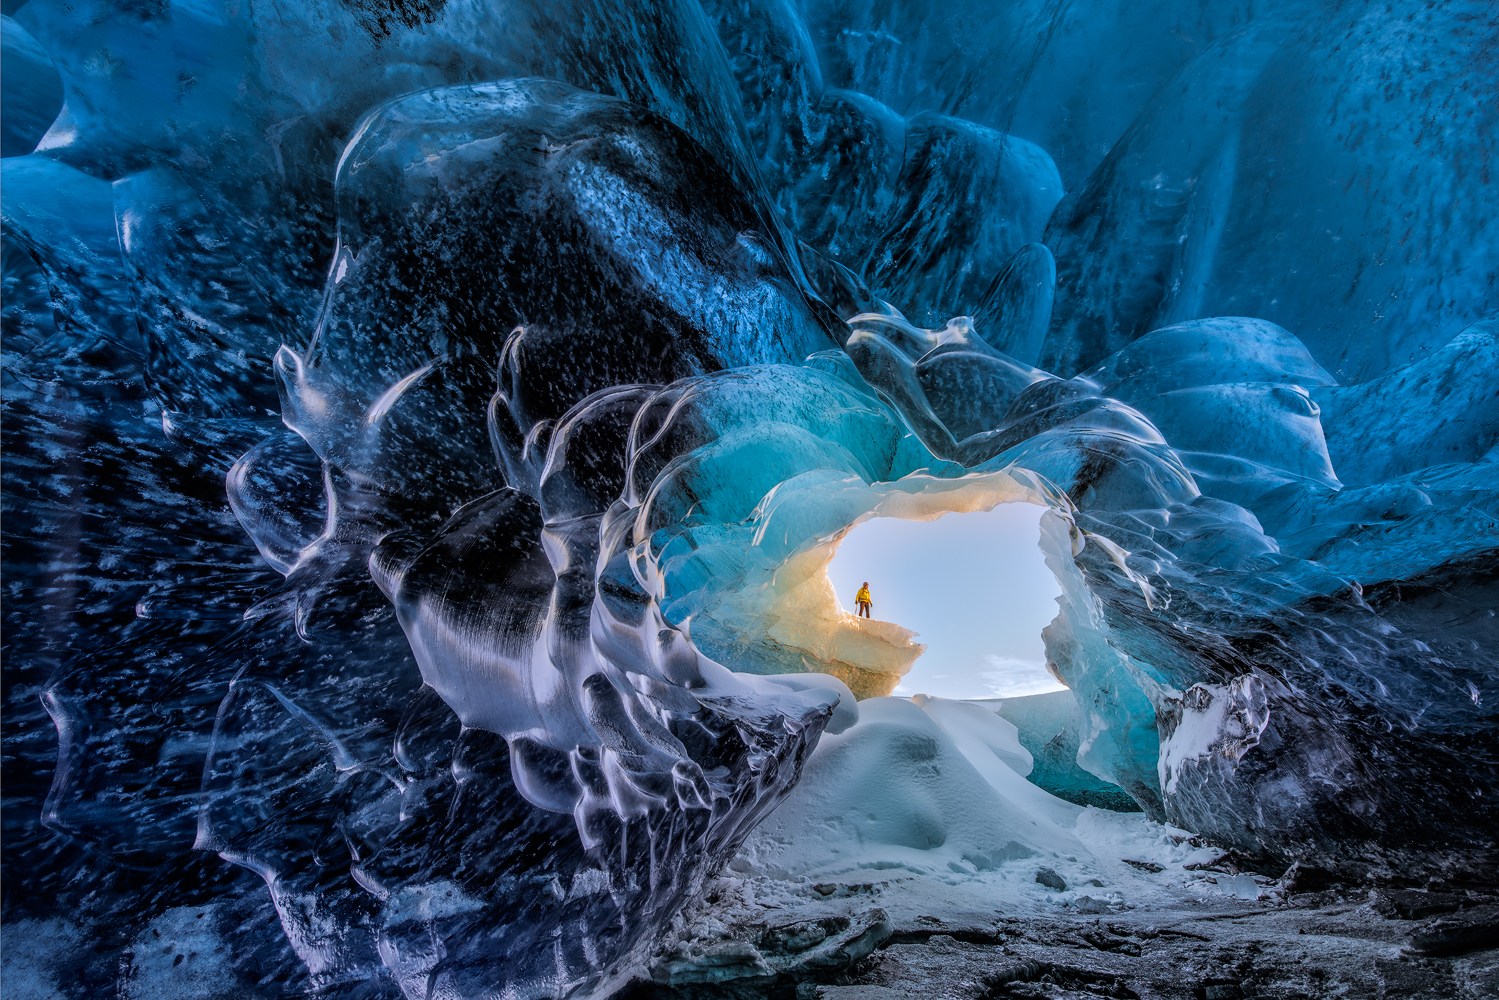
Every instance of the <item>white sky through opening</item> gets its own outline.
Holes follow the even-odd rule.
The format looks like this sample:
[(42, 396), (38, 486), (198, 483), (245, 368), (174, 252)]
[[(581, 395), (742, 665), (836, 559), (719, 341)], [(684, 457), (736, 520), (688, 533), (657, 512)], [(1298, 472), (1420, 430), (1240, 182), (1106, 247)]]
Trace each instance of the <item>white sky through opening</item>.
[(1041, 630), (1055, 618), (1060, 588), (1038, 548), (1039, 519), (1046, 508), (1014, 501), (981, 513), (949, 513), (928, 523), (881, 516), (859, 525), (844, 539), (827, 570), (842, 607), (852, 614), (859, 583), (868, 580), (873, 600), (872, 616), (916, 631), (927, 649), (893, 693), (902, 697), (919, 693), (948, 698), (1017, 697), (1064, 689), (1046, 670)]

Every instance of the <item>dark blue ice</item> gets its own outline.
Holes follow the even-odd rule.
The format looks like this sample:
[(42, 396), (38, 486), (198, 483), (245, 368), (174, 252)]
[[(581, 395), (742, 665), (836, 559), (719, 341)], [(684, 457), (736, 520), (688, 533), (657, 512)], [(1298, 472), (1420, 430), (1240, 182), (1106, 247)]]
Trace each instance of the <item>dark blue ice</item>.
[(1013, 473), (1055, 509), (1072, 586), (1045, 637), (1050, 666), (1078, 697), (1083, 766), (1145, 810), (1228, 847), (1362, 880), (1484, 879), (1499, 861), (1499, 466), (1499, 24), (1489, 3), (910, 3), (759, 0), (326, 0), (277, 2), (23, 0), (5, 7), (3, 68), (4, 920), (83, 936), (37, 961), (79, 997), (125, 989), (133, 938), (164, 911), (199, 906), (223, 948), (209, 995), (466, 998), (604, 995), (636, 973), (666, 925), (790, 790), (824, 729), (849, 725), (860, 676), (727, 613), (740, 594), (865, 512), (837, 500), (842, 486)]

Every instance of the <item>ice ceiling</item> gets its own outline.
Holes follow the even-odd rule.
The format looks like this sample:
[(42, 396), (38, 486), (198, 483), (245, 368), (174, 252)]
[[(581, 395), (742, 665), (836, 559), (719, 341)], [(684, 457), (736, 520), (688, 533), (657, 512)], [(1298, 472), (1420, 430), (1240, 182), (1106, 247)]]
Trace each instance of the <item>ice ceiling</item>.
[(231, 864), (262, 876), (279, 925), (240, 928), (241, 960), (290, 967), (287, 990), (397, 987), (409, 997), (551, 996), (618, 985), (671, 917), (793, 787), (819, 736), (854, 724), (854, 697), (886, 693), (917, 653), (906, 634), (850, 633), (823, 573), (840, 534), (868, 515), (925, 517), (1016, 500), (1047, 504), (1043, 544), (1065, 592), (1046, 655), (1084, 707), (1087, 769), (1121, 786), (1149, 814), (1239, 848), (1374, 878), (1491, 872), (1499, 860), (1499, 320), (1499, 210), (1490, 192), (1499, 124), (1499, 23), (1485, 2), (822, 3), (745, 2), (18, 0), (4, 19), (5, 874), (10, 914), (67, 912), (102, 943), (76, 960), (79, 984), (109, 975), (109, 945), (164, 899), (241, 899)]

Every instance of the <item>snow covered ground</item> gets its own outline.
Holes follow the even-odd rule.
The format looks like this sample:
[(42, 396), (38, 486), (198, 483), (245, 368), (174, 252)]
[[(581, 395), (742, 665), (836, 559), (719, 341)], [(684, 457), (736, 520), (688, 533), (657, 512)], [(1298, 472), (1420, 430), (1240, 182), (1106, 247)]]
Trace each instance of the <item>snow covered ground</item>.
[(1257, 872), (1249, 860), (1205, 844), (1192, 833), (1151, 821), (1145, 815), (1079, 807), (1049, 794), (1024, 779), (1031, 762), (1012, 725), (982, 704), (919, 697), (865, 700), (857, 724), (823, 739), (792, 796), (751, 835), (723, 877), (674, 926), (632, 997), (779, 997), (874, 1000), (902, 997), (1159, 997), (1338, 996), (1488, 997), (1499, 995), (1499, 958), (1490, 950), (1456, 960), (1430, 956), (1452, 947), (1420, 945), (1421, 933), (1493, 933), (1483, 898), (1469, 895), (1320, 886), (1297, 871)]

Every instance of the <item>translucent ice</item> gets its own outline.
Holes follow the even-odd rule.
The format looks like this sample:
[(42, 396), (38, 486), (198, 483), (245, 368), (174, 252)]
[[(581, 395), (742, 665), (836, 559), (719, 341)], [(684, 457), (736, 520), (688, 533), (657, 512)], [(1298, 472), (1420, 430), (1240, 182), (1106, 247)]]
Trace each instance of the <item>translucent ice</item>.
[[(1483, 3), (1253, 4), (1014, 5), (760, 2), (87, 3), (32, 0), (6, 8), (4, 74), (5, 918), (93, 948), (37, 947), (70, 990), (122, 996), (174, 974), (133, 944), (197, 911), (230, 946), (201, 982), (253, 992), (472, 997), (602, 995), (637, 972), (676, 911), (788, 795), (776, 829), (808, 830), (812, 794), (922, 872), (997, 870), (1045, 847), (1028, 823), (1085, 848), (1115, 821), (1040, 790), (1082, 770), (1134, 800), (1153, 821), (1348, 877), (1483, 878), (1499, 860), (1494, 587), (1499, 519), (1492, 172), (1499, 38)], [(1045, 637), (1049, 667), (1073, 690), (1066, 762), (1034, 753), (1024, 724), (979, 706), (883, 700), (922, 649), (899, 624), (861, 624), (838, 610), (824, 567), (861, 519), (987, 509), (1008, 501), (1044, 505), (1042, 546), (1063, 593)], [(786, 872), (826, 861), (848, 838), (798, 833), (769, 859)]]

